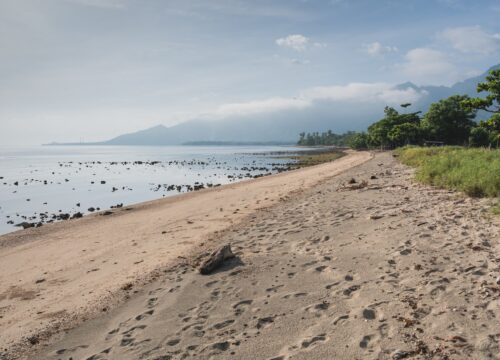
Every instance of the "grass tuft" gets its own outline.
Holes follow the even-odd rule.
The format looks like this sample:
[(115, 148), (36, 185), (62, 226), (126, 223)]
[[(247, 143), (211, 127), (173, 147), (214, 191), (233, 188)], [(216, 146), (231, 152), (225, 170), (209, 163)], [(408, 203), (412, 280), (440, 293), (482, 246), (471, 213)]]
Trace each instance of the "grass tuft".
[(494, 150), (475, 148), (447, 147), (434, 147), (430, 148), (412, 147), (406, 147), (395, 150), (403, 163), (417, 168), (416, 173), (416, 179), (421, 182), (441, 188), (451, 189), (465, 192), (467, 195), (475, 197), (500, 197), (500, 149), (492, 149)]

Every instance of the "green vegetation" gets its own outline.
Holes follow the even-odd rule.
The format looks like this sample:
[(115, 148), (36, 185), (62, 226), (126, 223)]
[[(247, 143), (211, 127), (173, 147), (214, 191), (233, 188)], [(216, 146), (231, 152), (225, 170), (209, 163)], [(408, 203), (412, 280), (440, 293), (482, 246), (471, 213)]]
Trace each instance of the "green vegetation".
[(336, 134), (329, 130), (327, 132), (319, 133), (320, 132), (308, 133), (307, 134), (304, 132), (299, 134), (300, 138), (297, 144), (303, 146), (335, 146), (344, 147), (349, 146), (349, 141), (356, 133), (352, 131), (344, 134)]
[[(421, 116), (419, 112), (401, 113), (391, 107), (385, 107), (383, 118), (368, 127), (367, 132), (358, 133), (350, 132), (340, 135), (331, 132), (306, 134), (301, 132), (298, 145), (324, 145), (349, 146), (355, 149), (372, 148), (393, 149), (397, 147), (408, 145), (423, 145), (430, 142), (448, 145), (459, 145), (475, 147), (500, 147), (500, 70), (492, 70), (487, 77), (485, 82), (479, 83), (477, 89), (479, 93), (486, 92), (485, 98), (470, 98), (465, 95), (455, 95), (432, 104), (427, 113)], [(492, 114), (491, 118), (476, 123), (474, 120), (478, 111), (488, 112)], [(405, 109), (412, 104), (401, 104)]]
[(424, 135), (430, 140), (441, 141), (449, 145), (466, 145), (468, 140), (471, 129), (477, 124), (473, 121), (477, 112), (472, 109), (464, 109), (461, 104), (465, 101), (469, 100), (468, 96), (455, 95), (431, 105), (428, 112), (424, 116), (421, 123)]
[(424, 183), (430, 184), (441, 188), (445, 188), (462, 191), (471, 196), (480, 197), (500, 197), (500, 149), (488, 150), (490, 149), (476, 149), (456, 147), (432, 147), (428, 148), (406, 147), (396, 150), (396, 152), (403, 163), (417, 168), (416, 175), (416, 179)]
[(312, 166), (324, 163), (333, 161), (347, 154), (340, 151), (325, 151), (321, 152), (311, 152), (289, 157), (286, 158), (296, 160), (298, 161), (293, 165), (298, 168), (303, 167)]
[(493, 214), (498, 215), (500, 215), (500, 204), (498, 205), (497, 205), (493, 207), (492, 206), (492, 210)]

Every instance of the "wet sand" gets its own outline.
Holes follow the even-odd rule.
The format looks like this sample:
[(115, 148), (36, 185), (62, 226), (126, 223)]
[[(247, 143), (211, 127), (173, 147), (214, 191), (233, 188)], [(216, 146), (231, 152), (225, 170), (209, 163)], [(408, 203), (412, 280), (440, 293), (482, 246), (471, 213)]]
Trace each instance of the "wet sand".
[[(183, 261), (192, 254), (209, 248), (220, 238), (219, 233), (232, 227), (237, 229), (252, 216), (281, 202), (285, 203), (298, 194), (318, 184), (368, 160), (372, 155), (366, 152), (350, 154), (334, 162), (235, 184), (116, 209), (109, 213), (94, 214), (83, 218), (20, 231), (0, 237), (0, 358), (24, 357), (26, 350), (40, 350), (56, 333), (73, 327), (88, 319), (106, 317), (120, 304), (132, 297), (144, 285), (165, 277), (165, 270)], [(87, 355), (63, 355), (76, 359)], [(34, 358), (47, 358), (39, 355)]]

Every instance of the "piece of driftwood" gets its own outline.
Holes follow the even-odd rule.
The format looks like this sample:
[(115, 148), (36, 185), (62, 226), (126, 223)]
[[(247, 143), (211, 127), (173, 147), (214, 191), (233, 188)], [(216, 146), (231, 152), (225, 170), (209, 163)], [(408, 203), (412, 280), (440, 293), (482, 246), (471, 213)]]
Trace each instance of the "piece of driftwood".
[(236, 257), (233, 253), (229, 244), (227, 244), (216, 250), (209, 255), (207, 259), (203, 262), (199, 268), (199, 272), (204, 275), (209, 274), (222, 265), (225, 260), (230, 259)]
[(340, 188), (336, 191), (347, 191), (358, 190), (364, 188), (368, 186), (368, 182), (365, 180), (364, 180), (359, 183), (352, 183), (350, 182), (348, 183), (353, 185), (347, 185)]

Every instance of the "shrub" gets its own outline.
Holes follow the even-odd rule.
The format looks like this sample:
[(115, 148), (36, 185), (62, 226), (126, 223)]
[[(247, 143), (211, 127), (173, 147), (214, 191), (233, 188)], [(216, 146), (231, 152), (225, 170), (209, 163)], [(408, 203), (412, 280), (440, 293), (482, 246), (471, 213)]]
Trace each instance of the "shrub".
[(462, 191), (471, 196), (480, 197), (500, 197), (500, 149), (493, 150), (474, 148), (447, 147), (423, 148), (411, 147), (413, 148), (403, 148), (396, 150), (400, 158), (403, 163), (417, 168), (416, 173), (416, 179), (421, 182), (433, 185), (442, 188), (452, 189)]

